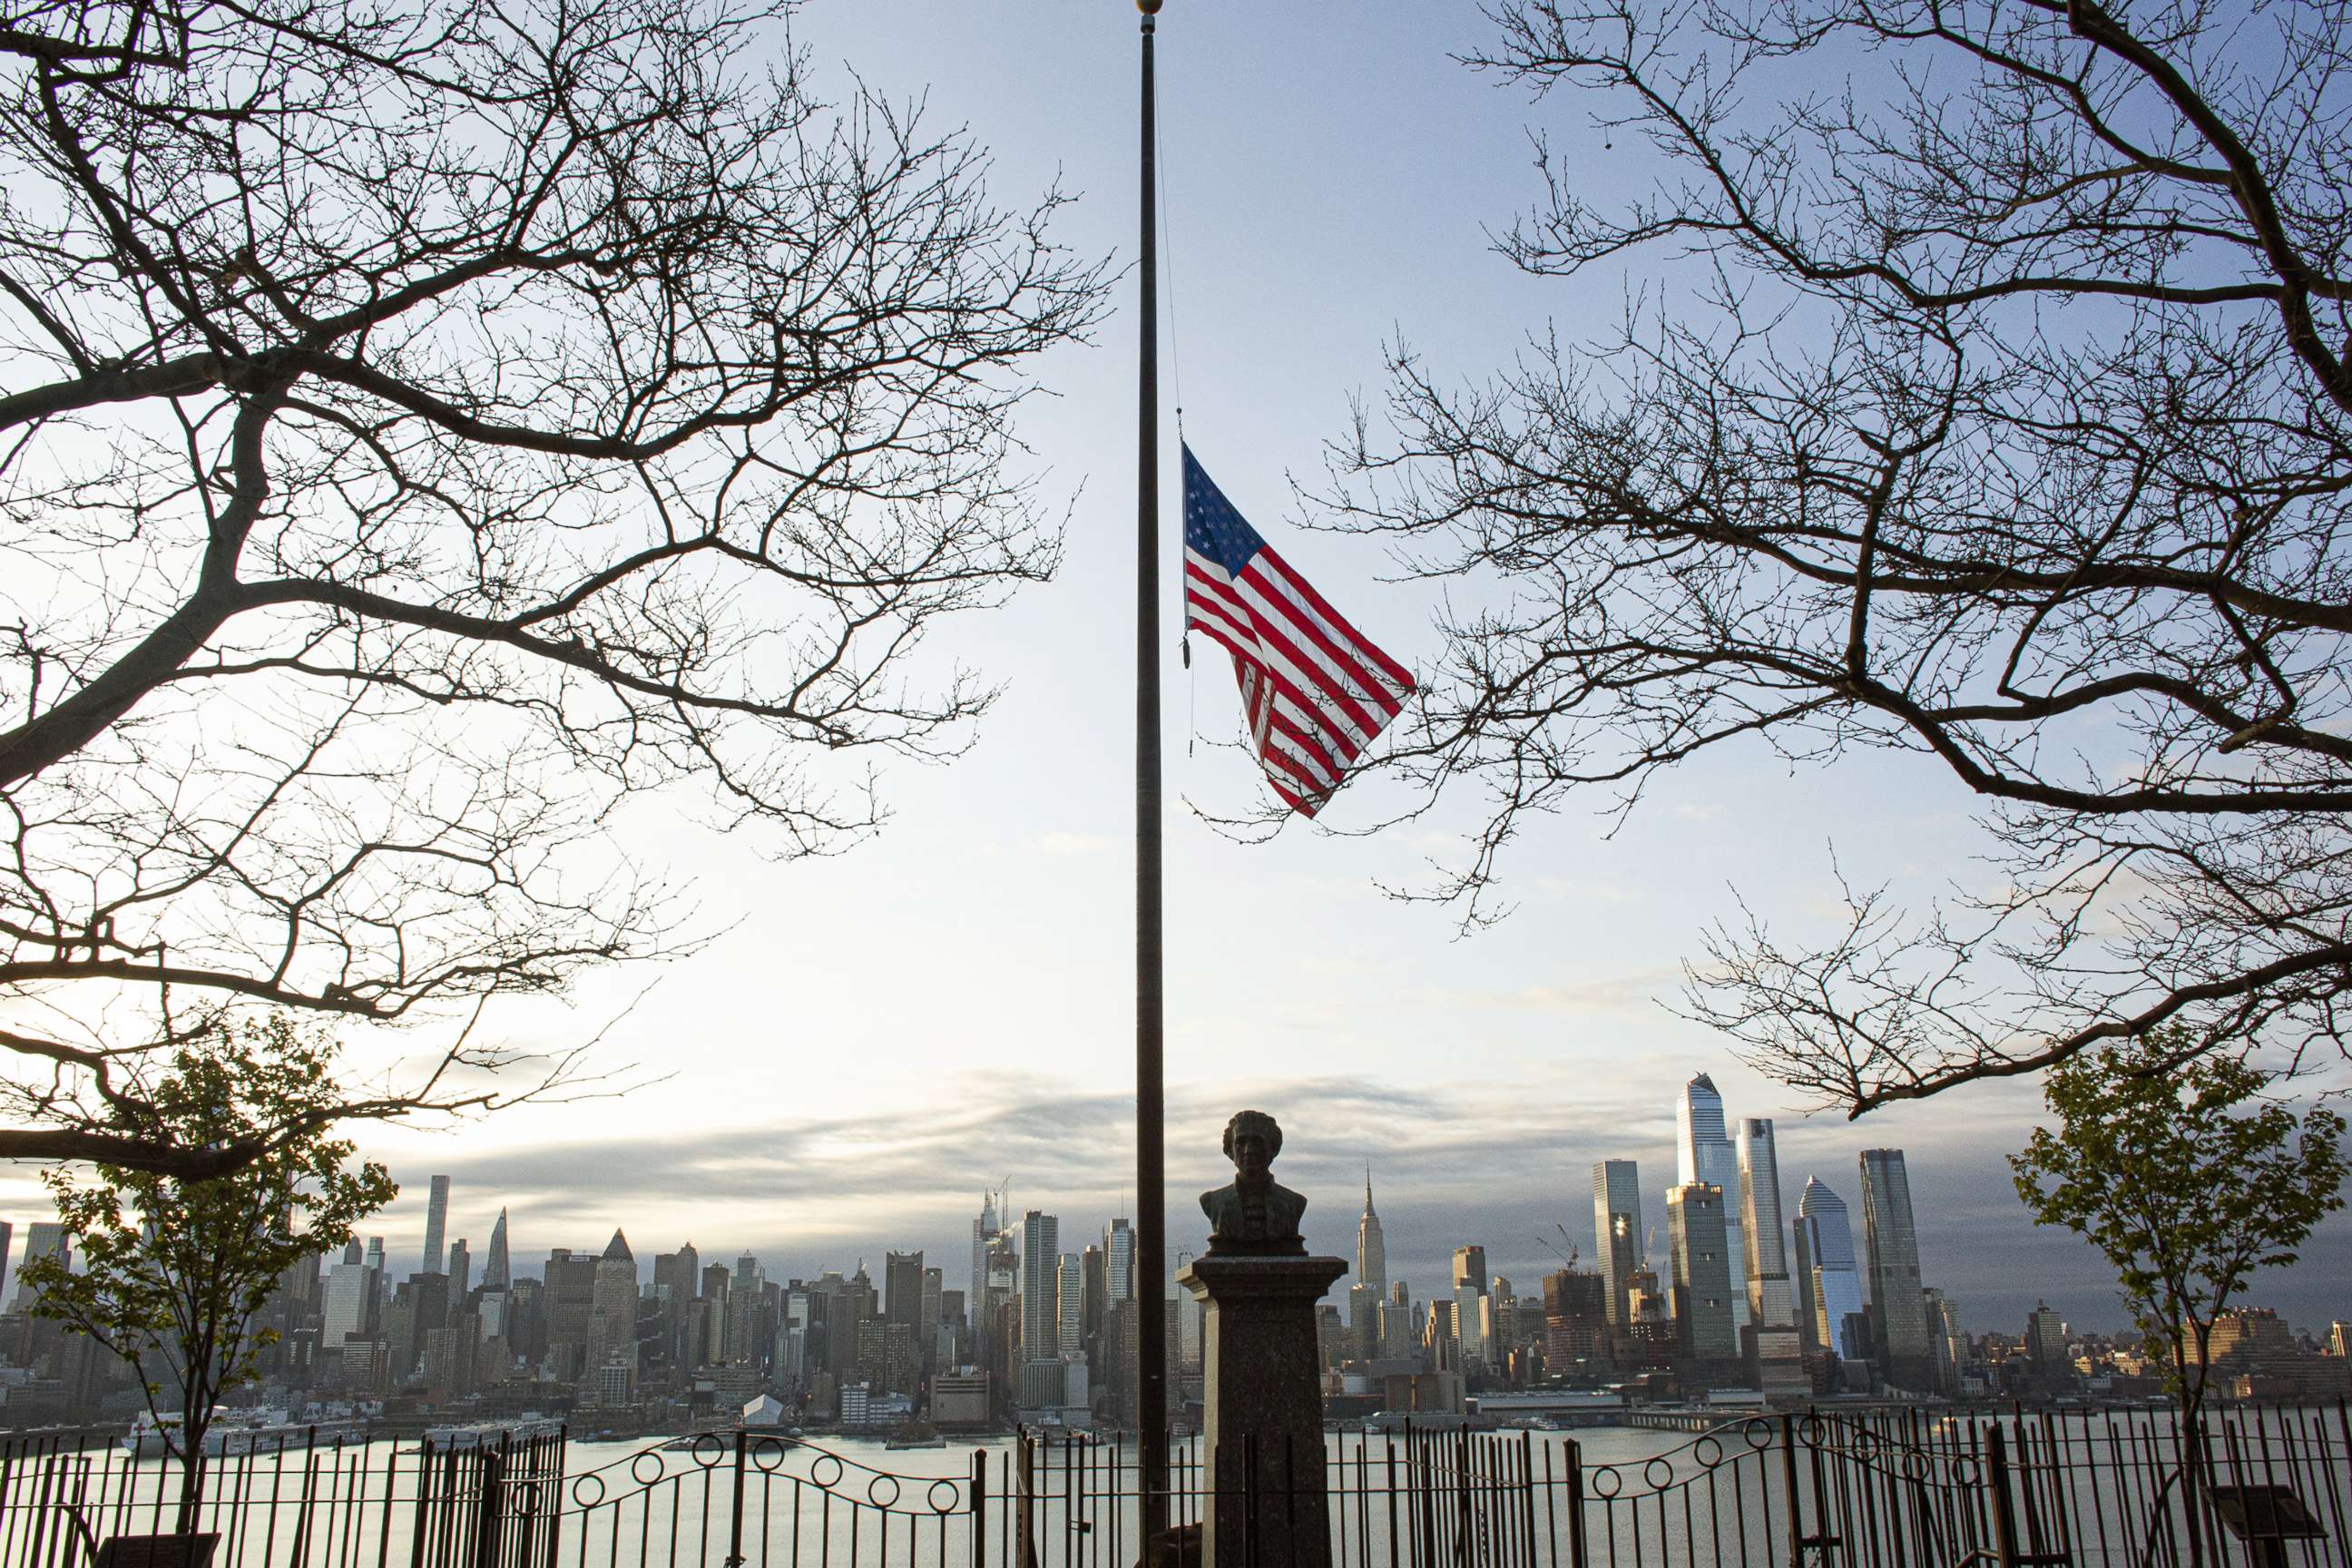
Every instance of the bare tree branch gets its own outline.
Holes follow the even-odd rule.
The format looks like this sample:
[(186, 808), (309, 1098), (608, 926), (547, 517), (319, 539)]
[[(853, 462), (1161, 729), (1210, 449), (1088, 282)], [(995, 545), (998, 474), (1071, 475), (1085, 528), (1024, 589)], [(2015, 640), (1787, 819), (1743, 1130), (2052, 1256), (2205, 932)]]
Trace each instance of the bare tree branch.
[(2352, 19), (2333, 5), (2222, 18), (2204, 6), (1907, 0), (1498, 0), (1496, 43), (1470, 62), (1591, 116), (1656, 158), (1655, 189), (1620, 214), (1596, 210), (1547, 146), (1544, 200), (1500, 241), (1523, 269), (1563, 277), (1643, 254), (1671, 279), (1601, 342), (1574, 349), (1545, 337), (1489, 384), (1445, 384), (1400, 346), (1382, 429), (1367, 415), (1332, 451), (1332, 525), (1388, 536), (1418, 574), (1480, 584), (1486, 609), (1445, 619), (1449, 663), (1391, 764), (1424, 786), (1483, 785), (1492, 808), (1464, 864), (1418, 895), (1455, 900), (1475, 922), (1519, 822), (1592, 793), (1626, 812), (1658, 770), (1720, 747), (1766, 745), (1793, 763), (1831, 763), (1858, 747), (1916, 753), (1982, 803), (1997, 861), (1990, 883), (1915, 917), (1851, 888), (1843, 927), (1784, 940), (1758, 917), (1712, 932), (1686, 1005), (1787, 1081), (1852, 1112), (2061, 1062), (2095, 1042), (2177, 1023), (2204, 1049), (2252, 1038), (2342, 1048), (2336, 1005), (2352, 977), (2345, 815), (2351, 807), (2352, 395), (2341, 347), (2352, 338)]
[[(488, 997), (558, 991), (585, 966), (684, 951), (676, 891), (639, 873), (608, 826), (629, 796), (670, 790), (772, 854), (832, 853), (879, 827), (871, 756), (929, 761), (959, 753), (995, 691), (927, 646), (943, 618), (995, 605), (1057, 563), (1059, 521), (1040, 506), (1012, 432), (1034, 355), (1084, 335), (1101, 309), (1104, 273), (1050, 239), (1059, 193), (1009, 209), (990, 200), (979, 148), (870, 93), (826, 104), (781, 43), (780, 4), (709, 0), (254, 8), (228, 0), (30, 0), (0, 18), (0, 1152), (191, 1174), (252, 1150), (130, 1150), (140, 1058), (192, 1038), (227, 1005), (425, 1024)], [(418, 1083), (344, 1094), (337, 1117), (475, 1111), (580, 1079), (567, 1060), (498, 1092), (475, 1082), (513, 1058), (467, 1042)]]

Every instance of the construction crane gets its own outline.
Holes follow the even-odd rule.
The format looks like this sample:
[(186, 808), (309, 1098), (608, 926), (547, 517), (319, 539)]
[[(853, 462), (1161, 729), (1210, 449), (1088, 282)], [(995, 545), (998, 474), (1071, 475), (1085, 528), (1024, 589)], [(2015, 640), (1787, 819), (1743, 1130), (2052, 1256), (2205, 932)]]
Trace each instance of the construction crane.
[(1538, 1243), (1560, 1258), (1568, 1268), (1576, 1268), (1579, 1258), (1579, 1250), (1576, 1241), (1565, 1229), (1564, 1225), (1556, 1224), (1555, 1228), (1561, 1239), (1558, 1244), (1549, 1237), (1538, 1237)]

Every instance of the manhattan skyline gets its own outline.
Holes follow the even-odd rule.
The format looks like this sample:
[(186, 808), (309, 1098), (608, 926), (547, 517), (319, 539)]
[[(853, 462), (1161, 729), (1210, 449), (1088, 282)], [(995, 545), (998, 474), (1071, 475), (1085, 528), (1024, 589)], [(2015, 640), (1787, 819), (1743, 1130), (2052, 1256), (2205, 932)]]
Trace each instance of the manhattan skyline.
[[(967, 1275), (971, 1216), (984, 1194), (979, 1187), (939, 1194), (946, 1211), (934, 1217), (926, 1194), (855, 1211), (902, 1218), (769, 1235), (744, 1229), (734, 1206), (669, 1203), (657, 1193), (659, 1166), (614, 1159), (601, 1182), (569, 1180), (554, 1193), (499, 1185), (498, 1172), (521, 1169), (522, 1153), (466, 1153), (460, 1142), (442, 1142), (435, 1174), (450, 1174), (446, 1245), (463, 1241), (478, 1259), (490, 1246), (494, 1223), (506, 1224), (515, 1276), (536, 1275), (551, 1247), (594, 1253), (615, 1228), (640, 1237), (639, 1254), (690, 1243), (712, 1257), (755, 1254), (777, 1278), (866, 1268), (879, 1279), (886, 1252), (914, 1249)], [(1960, 1167), (1900, 1149), (1911, 1184), (1922, 1282), (1952, 1296), (1969, 1331), (2015, 1331), (2035, 1304), (2046, 1301), (2077, 1328), (2110, 1331), (2127, 1326), (2103, 1264), (2075, 1237), (2030, 1227), (2011, 1192), (1994, 1194), (2018, 1212), (2010, 1225), (1948, 1179)], [(1576, 1246), (1579, 1268), (1595, 1268), (1591, 1161), (1565, 1173), (1570, 1190), (1557, 1205), (1478, 1196), (1475, 1151), (1438, 1148), (1417, 1159), (1391, 1150), (1371, 1158), (1387, 1277), (1423, 1292), (1448, 1283), (1455, 1247), (1482, 1247), (1488, 1269), (1528, 1291), (1559, 1265), (1558, 1225)], [(1862, 1264), (1865, 1208), (1857, 1166), (1870, 1131), (1892, 1124), (1876, 1117), (1857, 1124), (1813, 1121), (1800, 1140), (1775, 1127), (1784, 1229), (1811, 1180), (1820, 1180), (1847, 1205), (1857, 1268)], [(1113, 1218), (1132, 1215), (1132, 1202), (1117, 1184), (1086, 1184), (1082, 1149), (1025, 1178), (1015, 1170), (1000, 1222), (1018, 1227), (1033, 1209), (1082, 1240)], [(1328, 1151), (1311, 1154), (1292, 1133), (1283, 1167), (1311, 1200), (1304, 1227), (1310, 1250), (1355, 1260), (1365, 1172)], [(1638, 1163), (1649, 1265), (1664, 1273), (1670, 1250), (1666, 1191), (1675, 1184), (1674, 1102), (1657, 1111), (1667, 1137), (1644, 1141), (1596, 1130), (1611, 1157)], [(2260, 1272), (2242, 1300), (2274, 1308), (2300, 1327), (2342, 1316), (2341, 1282), (2315, 1247), (2299, 1268)], [(398, 1278), (420, 1262), (431, 1213), (428, 1177), (395, 1168), (402, 1195), (362, 1229), (384, 1239), (389, 1273)], [(1171, 1257), (1198, 1250), (1206, 1231), (1181, 1172), (1191, 1153), (1171, 1143)], [(1054, 1141), (1051, 1130), (1090, 1125), (1057, 1103), (1035, 1106), (1019, 1121), (993, 1117), (1013, 1147)], [(740, 1169), (742, 1147), (674, 1150), (673, 1169), (706, 1170), (700, 1160)], [(886, 1163), (890, 1179), (903, 1179), (921, 1163), (921, 1151)], [(1546, 1131), (1531, 1126), (1507, 1157), (1521, 1157)], [(778, 1187), (796, 1201), (804, 1194), (798, 1178)], [(1343, 1301), (1353, 1269), (1328, 1299)], [(1300, 1110), (1302, 1125), (1317, 1125), (1317, 1107)], [(1047, 1134), (1034, 1141), (1020, 1131), (1034, 1122)], [(569, 1155), (557, 1156), (557, 1173), (574, 1169)]]

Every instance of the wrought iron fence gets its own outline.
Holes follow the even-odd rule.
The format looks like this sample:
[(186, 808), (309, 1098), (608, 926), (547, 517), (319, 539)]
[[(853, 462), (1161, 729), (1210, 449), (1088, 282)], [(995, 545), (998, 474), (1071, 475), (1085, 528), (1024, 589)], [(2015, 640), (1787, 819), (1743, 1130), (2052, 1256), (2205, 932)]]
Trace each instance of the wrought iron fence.
[[(563, 1470), (564, 1442), (560, 1433), (489, 1443), (437, 1446), (307, 1439), (207, 1459), (194, 1521), (194, 1531), (215, 1536), (215, 1565), (267, 1564), (271, 1568), (382, 1568), (395, 1562), (419, 1568), (531, 1568), (534, 1541)], [(0, 1564), (9, 1568), (81, 1568), (107, 1539), (176, 1531), (184, 1479), (177, 1464), (138, 1463), (110, 1437), (67, 1435), (0, 1441)]]
[[(1287, 1445), (1205, 1456), (1196, 1437), (1172, 1443), (1170, 1519), (1193, 1548), (1209, 1520), (1245, 1563), (1326, 1560), (1340, 1568), (1700, 1568), (1787, 1563), (1792, 1568), (2352, 1568), (2352, 1421), (2341, 1406), (2219, 1414), (2192, 1457), (2164, 1412), (1811, 1413), (1734, 1420), (1664, 1450), (1622, 1456), (1630, 1436), (1402, 1426), (1394, 1432), (1305, 1435)], [(1135, 1451), (1126, 1439), (1024, 1432), (1013, 1440), (887, 1469), (819, 1443), (739, 1434), (651, 1447), (604, 1462), (554, 1436), (467, 1447), (331, 1441), (214, 1460), (196, 1526), (219, 1539), (213, 1568), (606, 1568), (688, 1563), (734, 1568), (1126, 1568), (1144, 1558)], [(84, 1568), (109, 1537), (170, 1531), (177, 1508), (176, 1473), (92, 1442), (49, 1438), (0, 1443), (0, 1568)]]
[[(1284, 1535), (1304, 1527), (1328, 1532), (1331, 1561), (1355, 1568), (1705, 1568), (1786, 1563), (1793, 1568), (1958, 1568), (1977, 1563), (2011, 1568), (2191, 1568), (2200, 1563), (2262, 1568), (2352, 1568), (2352, 1423), (2336, 1407), (2221, 1412), (2207, 1425), (2202, 1465), (2182, 1468), (2182, 1447), (2168, 1415), (2157, 1412), (1811, 1413), (1731, 1421), (1665, 1451), (1609, 1461), (1568, 1435), (1414, 1429), (1327, 1437), (1322, 1490), (1265, 1485), (1257, 1458), (1248, 1455), (1215, 1487), (1193, 1450), (1181, 1447), (1172, 1484), (1174, 1521), (1196, 1527), (1241, 1477), (1243, 1558), (1289, 1558)], [(1064, 1440), (1030, 1447), (1013, 1497), (1018, 1561), (1053, 1568), (1131, 1563), (1139, 1509), (1119, 1450), (1100, 1456)], [(2246, 1508), (2282, 1489), (2298, 1503), (2305, 1528), (2294, 1529), (2293, 1510)]]

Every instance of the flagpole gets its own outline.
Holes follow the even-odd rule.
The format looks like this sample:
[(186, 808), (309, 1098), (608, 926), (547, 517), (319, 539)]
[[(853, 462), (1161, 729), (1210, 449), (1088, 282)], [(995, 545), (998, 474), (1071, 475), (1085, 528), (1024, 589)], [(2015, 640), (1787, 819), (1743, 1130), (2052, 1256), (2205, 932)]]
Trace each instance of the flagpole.
[(1139, 397), (1136, 751), (1136, 871), (1137, 1257), (1139, 1363), (1139, 1469), (1144, 1563), (1152, 1563), (1154, 1545), (1168, 1523), (1167, 1275), (1164, 1175), (1162, 862), (1159, 590), (1156, 167), (1154, 66), (1154, 22), (1162, 0), (1137, 0), (1140, 16), (1140, 341)]

